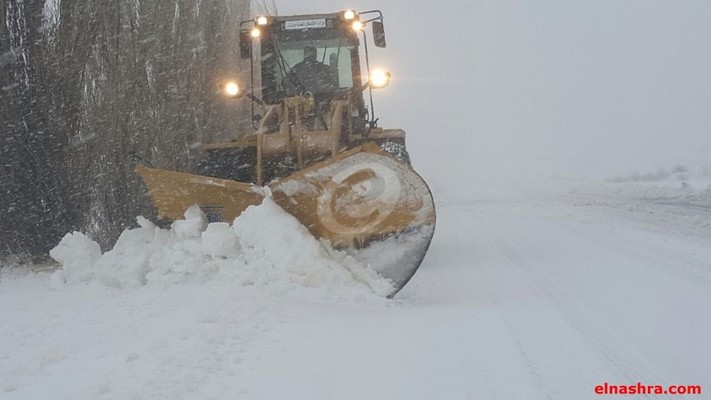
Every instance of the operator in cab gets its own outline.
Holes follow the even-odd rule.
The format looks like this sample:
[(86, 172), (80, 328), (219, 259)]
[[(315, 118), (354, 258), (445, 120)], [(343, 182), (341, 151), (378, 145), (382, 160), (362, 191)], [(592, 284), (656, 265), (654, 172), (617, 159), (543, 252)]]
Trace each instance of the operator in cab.
[(314, 95), (328, 93), (332, 93), (337, 87), (335, 79), (329, 66), (317, 60), (317, 48), (311, 45), (304, 46), (304, 56), (303, 60), (294, 66), (286, 76), (284, 85), (290, 94), (297, 94), (310, 93)]

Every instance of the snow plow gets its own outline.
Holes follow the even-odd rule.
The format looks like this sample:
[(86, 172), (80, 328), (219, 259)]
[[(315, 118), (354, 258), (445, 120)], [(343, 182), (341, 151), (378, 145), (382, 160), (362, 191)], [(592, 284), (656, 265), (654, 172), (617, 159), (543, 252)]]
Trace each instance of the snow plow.
[[(302, 223), (315, 237), (329, 241), (334, 248), (346, 252), (390, 281), (394, 288), (389, 297), (393, 296), (408, 282), (422, 262), (433, 236), (436, 218), (433, 198), (427, 184), (412, 168), (406, 148), (404, 130), (378, 128), (373, 109), (372, 90), (388, 86), (391, 73), (370, 68), (365, 29), (370, 25), (374, 46), (386, 47), (381, 11), (356, 12), (348, 10), (337, 13), (294, 16), (263, 16), (240, 23), (240, 54), (251, 61), (250, 89), (235, 81), (224, 82), (223, 93), (229, 97), (250, 99), (254, 131), (228, 142), (203, 145), (207, 159), (195, 175), (140, 166), (135, 170), (145, 180), (160, 218), (180, 219), (187, 208), (198, 204), (211, 222), (232, 221), (251, 205), (259, 205), (267, 195)], [(361, 58), (365, 60), (366, 80), (362, 76)], [(370, 108), (366, 103), (366, 91), (370, 99)]]

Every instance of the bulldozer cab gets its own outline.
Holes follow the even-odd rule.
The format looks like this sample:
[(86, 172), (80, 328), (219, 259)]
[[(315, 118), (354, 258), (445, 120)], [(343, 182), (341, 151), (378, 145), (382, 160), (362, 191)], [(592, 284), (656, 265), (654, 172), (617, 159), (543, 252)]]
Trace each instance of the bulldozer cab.
[[(364, 90), (371, 89), (362, 77), (361, 52), (365, 54), (365, 69), (369, 71), (365, 26), (371, 22), (375, 46), (385, 47), (382, 12), (378, 11), (369, 11), (357, 14), (348, 10), (339, 13), (278, 17), (262, 17), (242, 22), (240, 47), (243, 58), (250, 58), (252, 64), (251, 85), (252, 100), (264, 105), (281, 105), (289, 98), (298, 97), (314, 103), (313, 112), (316, 121), (321, 123), (321, 128), (328, 128), (335, 100), (344, 102), (340, 110), (348, 116), (341, 121), (351, 134), (365, 134), (368, 127), (375, 125), (372, 118), (373, 112), (367, 108), (364, 99)], [(253, 118), (260, 120), (262, 115), (253, 113)], [(262, 129), (270, 129), (269, 124), (262, 124)], [(305, 124), (306, 129), (312, 130), (312, 124)]]
[[(373, 89), (387, 87), (390, 81), (390, 72), (370, 69), (368, 45), (370, 31), (375, 47), (386, 47), (382, 14), (379, 10), (359, 12), (348, 10), (335, 13), (288, 16), (262, 16), (240, 23), (240, 52), (242, 57), (250, 59), (249, 89), (236, 82), (229, 82), (222, 91), (227, 97), (250, 98), (254, 133), (241, 132), (229, 143), (206, 144), (202, 147), (209, 154), (204, 175), (262, 184), (282, 177), (366, 143), (376, 143), (400, 160), (408, 162), (404, 131), (397, 129), (385, 130), (377, 127), (377, 120), (374, 116)], [(243, 167), (254, 165), (253, 174)], [(233, 165), (233, 159), (241, 159), (237, 168)], [(369, 108), (364, 95), (367, 91), (369, 96)]]
[(262, 43), (261, 52), (262, 97), (267, 104), (275, 104), (290, 96), (311, 94), (332, 99), (347, 99), (350, 91), (361, 86), (358, 39), (355, 34), (338, 29), (330, 29), (318, 31), (280, 31), (273, 34), (271, 40)]

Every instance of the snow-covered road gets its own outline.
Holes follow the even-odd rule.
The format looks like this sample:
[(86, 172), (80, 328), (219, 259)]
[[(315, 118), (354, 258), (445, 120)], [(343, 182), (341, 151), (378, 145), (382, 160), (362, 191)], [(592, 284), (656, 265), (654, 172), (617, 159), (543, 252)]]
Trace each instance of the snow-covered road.
[(467, 330), (467, 339), (459, 356), (459, 367), (469, 371), (469, 383), (462, 387), (474, 391), (474, 398), (593, 398), (593, 387), (603, 383), (633, 384), (637, 382), (662, 384), (707, 383), (711, 364), (711, 350), (707, 344), (711, 313), (711, 249), (708, 235), (694, 236), (695, 229), (686, 230), (663, 218), (636, 215), (607, 206), (574, 206), (587, 201), (544, 198), (538, 200), (477, 202), (441, 207), (443, 218), (450, 218), (459, 233), (445, 236), (454, 239), (448, 250), (460, 255), (451, 272), (456, 278), (442, 286), (435, 298), (449, 300), (462, 314), (451, 325)]
[(442, 200), (438, 205), (438, 227), (429, 255), (411, 283), (392, 302), (361, 294), (342, 296), (335, 292), (306, 288), (281, 292), (262, 285), (234, 288), (234, 282), (216, 280), (120, 290), (94, 282), (53, 289), (49, 274), (4, 273), (0, 287), (0, 399), (225, 399), (229, 398), (380, 399), (595, 399), (594, 386), (602, 384), (699, 385), (711, 391), (711, 220), (707, 209), (580, 194), (504, 192), (476, 198)]

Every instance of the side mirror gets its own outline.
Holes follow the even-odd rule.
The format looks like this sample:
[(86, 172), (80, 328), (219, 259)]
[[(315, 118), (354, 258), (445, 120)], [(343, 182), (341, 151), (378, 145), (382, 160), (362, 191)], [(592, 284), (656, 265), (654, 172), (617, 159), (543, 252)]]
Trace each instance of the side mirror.
[(374, 43), (376, 47), (385, 48), (386, 46), (386, 42), (384, 29), (384, 25), (382, 21), (373, 21), (372, 24), (373, 37)]
[(250, 30), (240, 30), (240, 41), (239, 45), (240, 49), (240, 54), (243, 59), (251, 58), (252, 54), (252, 36)]

